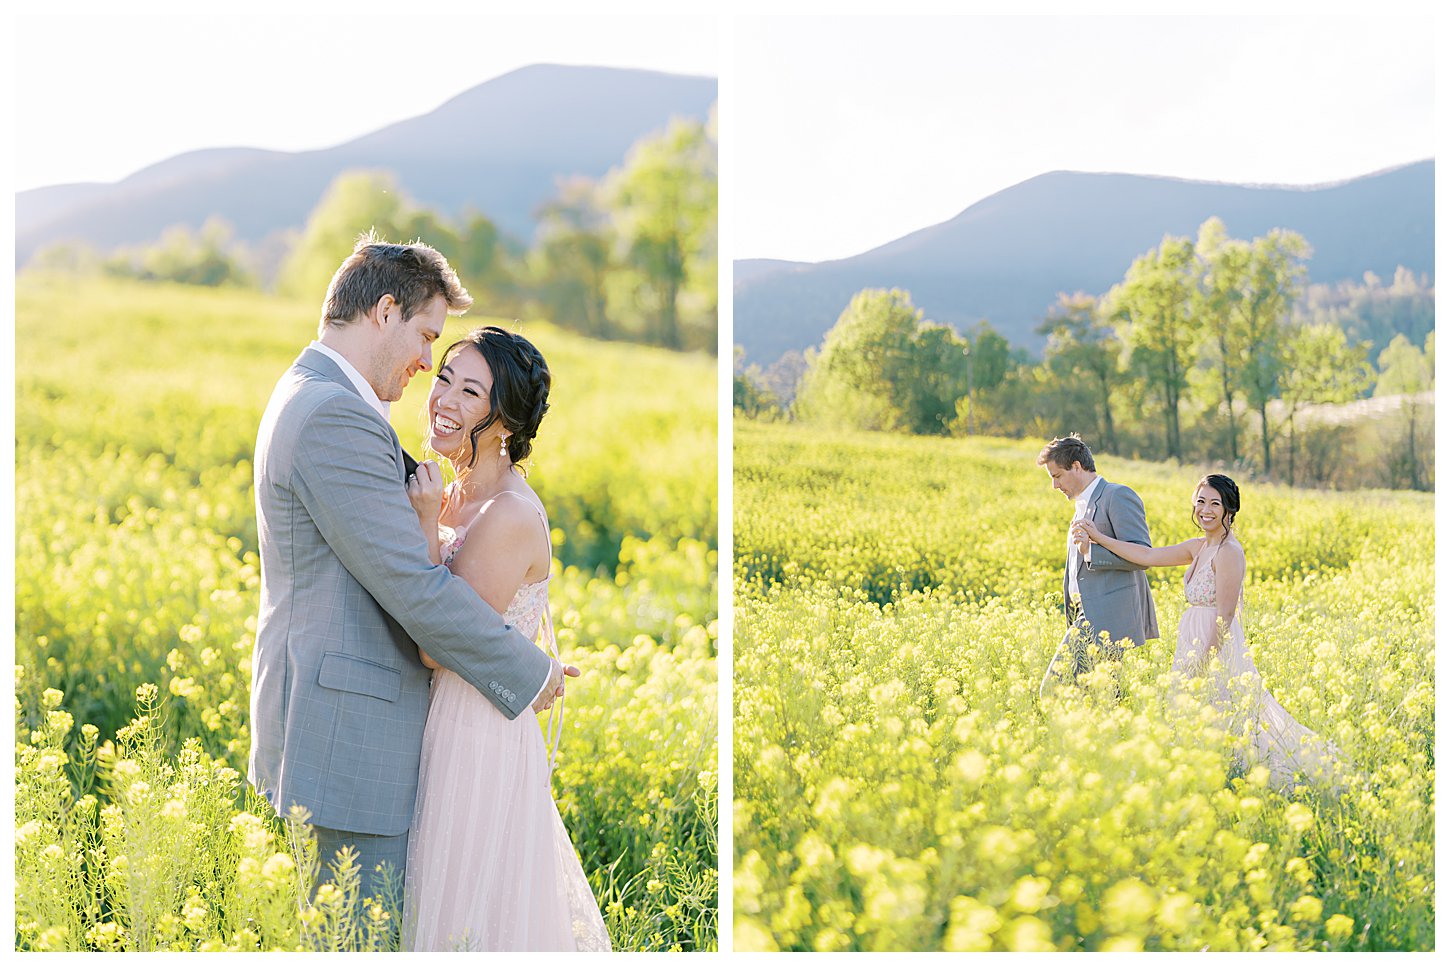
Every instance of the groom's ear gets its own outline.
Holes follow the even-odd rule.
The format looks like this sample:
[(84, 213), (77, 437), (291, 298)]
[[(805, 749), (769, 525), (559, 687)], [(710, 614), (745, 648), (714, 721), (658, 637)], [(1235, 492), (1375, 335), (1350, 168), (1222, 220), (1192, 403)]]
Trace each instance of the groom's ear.
[(381, 325), (386, 324), (390, 315), (401, 316), (399, 304), (392, 294), (384, 293), (375, 304), (373, 313), (376, 321)]

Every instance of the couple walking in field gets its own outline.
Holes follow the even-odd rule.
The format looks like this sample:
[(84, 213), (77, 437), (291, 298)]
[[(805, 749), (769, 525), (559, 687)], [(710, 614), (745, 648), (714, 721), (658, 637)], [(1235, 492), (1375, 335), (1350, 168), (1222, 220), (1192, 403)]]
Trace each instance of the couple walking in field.
[(1246, 736), (1245, 764), (1266, 766), (1276, 787), (1288, 787), (1299, 775), (1324, 778), (1333, 764), (1332, 752), (1323, 741), (1297, 722), (1265, 688), (1246, 646), (1241, 619), (1246, 558), (1233, 526), (1241, 505), (1238, 485), (1222, 474), (1208, 474), (1196, 484), (1189, 510), (1202, 535), (1168, 546), (1153, 547), (1141, 498), (1127, 486), (1109, 482), (1097, 473), (1092, 452), (1076, 435), (1051, 440), (1036, 460), (1047, 472), (1055, 489), (1074, 502), (1075, 511), (1068, 533), (1064, 585), (1067, 631), (1044, 675), (1038, 694), (1043, 698), (1091, 670), (1097, 660), (1121, 661), (1125, 647), (1137, 647), (1159, 636), (1156, 612), (1144, 571), (1152, 566), (1185, 566), (1184, 590), (1188, 604), (1180, 620), (1172, 669), (1186, 678), (1209, 678), (1209, 698), (1227, 717), (1238, 711), (1250, 717), (1241, 727)]
[(408, 949), (572, 950), (610, 948), (603, 921), (551, 795), (552, 759), (537, 718), (563, 697), (565, 676), (580, 672), (559, 662), (547, 603), (552, 544), (547, 515), (521, 470), (548, 405), (551, 376), (541, 353), (524, 338), (492, 326), (476, 329), (441, 353), (428, 405), (427, 449), (450, 461), (458, 479), (446, 489), (437, 463), (412, 461), (389, 423), (388, 409), (416, 373), (429, 370), (448, 315), (463, 313), (472, 301), (443, 256), (424, 244), (394, 245), (367, 236), (335, 272), (323, 306), (318, 335), (280, 379), (260, 423), (254, 465), (262, 595), (252, 666), (250, 782), (282, 817), (301, 806), (314, 826), (325, 881), (335, 852), (351, 847), (361, 873), (361, 896), (403, 893), (402, 945)]

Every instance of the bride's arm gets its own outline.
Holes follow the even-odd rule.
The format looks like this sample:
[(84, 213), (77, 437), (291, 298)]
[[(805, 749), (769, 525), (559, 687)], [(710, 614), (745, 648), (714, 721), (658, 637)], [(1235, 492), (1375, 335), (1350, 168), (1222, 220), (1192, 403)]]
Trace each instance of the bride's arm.
[(435, 461), (429, 460), (418, 464), (415, 474), (407, 480), (406, 489), (409, 500), (418, 516), (424, 537), (427, 542), (430, 561), (436, 565), (442, 563), (439, 519), (441, 512), (443, 490), (441, 470)]
[(1246, 570), (1246, 562), (1242, 549), (1235, 543), (1226, 541), (1212, 561), (1215, 585), (1216, 615), (1220, 643), (1228, 637), (1240, 601)]
[[(419, 463), (414, 474), (409, 478), (405, 487), (409, 500), (418, 516), (420, 526), (427, 544), (429, 560), (435, 565), (442, 564), (441, 539), (439, 528), (443, 491), (441, 470), (435, 461), (430, 460)], [(421, 662), (428, 668), (435, 670), (442, 667), (419, 646), (418, 652)]]
[(1122, 559), (1144, 567), (1161, 566), (1182, 566), (1192, 562), (1192, 547), (1202, 538), (1191, 538), (1177, 544), (1158, 547), (1152, 547), (1108, 537), (1101, 532), (1091, 520), (1084, 519), (1073, 524), (1074, 534), (1082, 534), (1092, 541), (1104, 547)]

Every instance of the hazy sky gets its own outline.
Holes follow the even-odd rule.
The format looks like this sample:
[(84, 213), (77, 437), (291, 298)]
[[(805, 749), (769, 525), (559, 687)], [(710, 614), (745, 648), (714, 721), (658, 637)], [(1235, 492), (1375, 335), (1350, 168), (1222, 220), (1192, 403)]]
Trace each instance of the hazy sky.
[[(238, 146), (298, 150), (328, 147), (431, 110), (465, 90), (521, 66), (543, 62), (643, 68), (686, 74), (719, 76), (719, 34), (715, 17), (477, 16), (458, 4), (353, 1), (330, 16), (250, 15), (111, 15), (15, 17), (15, 190), (71, 181), (114, 181), (181, 152), (203, 147)], [(431, 10), (410, 18), (399, 11)], [(318, 9), (298, 2), (291, 9)]]
[(1307, 184), (1341, 179), (1433, 156), (1433, 25), (1429, 17), (1051, 17), (1012, 18), (746, 18), (735, 22), (731, 156), (734, 160), (733, 255), (815, 261), (850, 256), (951, 217), (988, 195), (1050, 170), (1118, 171), (1232, 182)]

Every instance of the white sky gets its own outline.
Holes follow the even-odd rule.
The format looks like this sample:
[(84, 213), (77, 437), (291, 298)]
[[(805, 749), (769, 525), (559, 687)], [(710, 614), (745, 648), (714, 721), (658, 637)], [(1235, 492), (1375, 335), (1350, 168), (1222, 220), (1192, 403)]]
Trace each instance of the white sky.
[(1059, 169), (1140, 173), (1219, 181), (1306, 184), (1342, 179), (1434, 156), (1433, 20), (1391, 15), (1369, 17), (1165, 17), (747, 18), (735, 22), (731, 143), (734, 171), (732, 255), (817, 261), (856, 254), (952, 216), (986, 196), (1041, 173)]
[[(719, 30), (715, 17), (639, 16), (481, 16), (474, 12), (490, 5), (357, 0), (344, 6), (295, 1), (269, 13), (185, 15), (187, 4), (138, 4), (165, 13), (114, 15), (110, 4), (69, 4), (103, 13), (15, 17), (15, 190), (73, 181), (114, 181), (181, 152), (205, 147), (242, 146), (295, 151), (328, 147), (431, 110), (469, 88), (517, 68), (540, 62), (640, 68), (704, 76), (719, 75)], [(327, 10), (331, 16), (290, 16), (278, 9)]]

